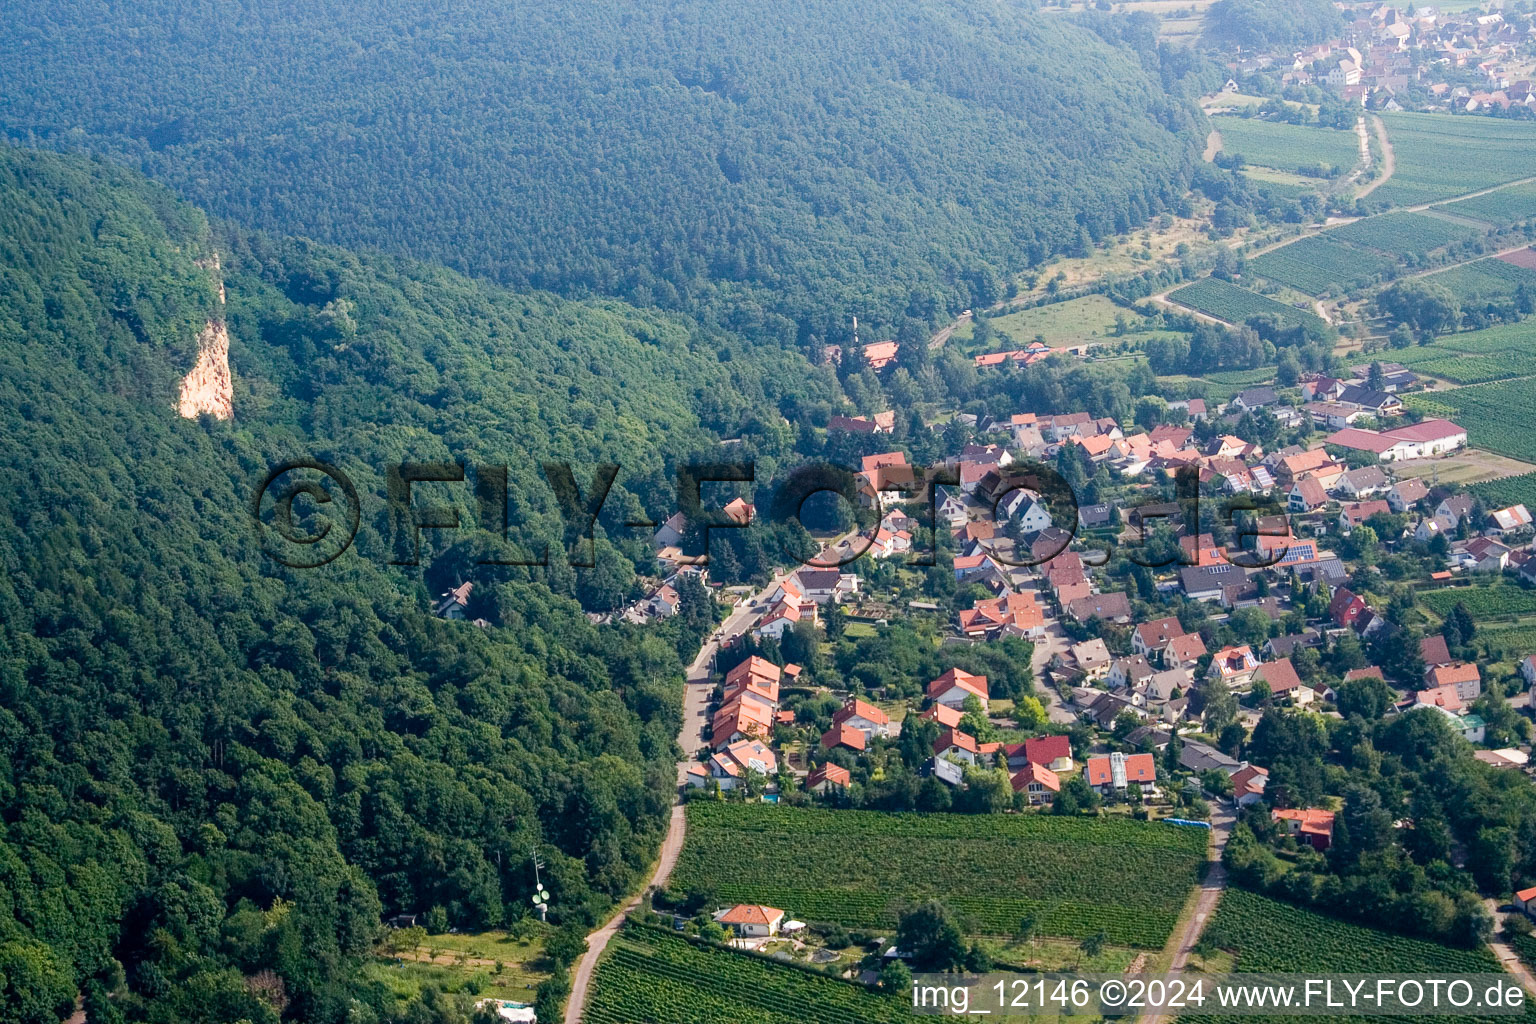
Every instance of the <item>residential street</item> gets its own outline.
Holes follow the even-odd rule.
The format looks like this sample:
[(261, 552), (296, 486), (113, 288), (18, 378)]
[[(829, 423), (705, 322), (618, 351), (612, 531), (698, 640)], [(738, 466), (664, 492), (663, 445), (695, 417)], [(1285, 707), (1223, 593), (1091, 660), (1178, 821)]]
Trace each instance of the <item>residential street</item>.
[[(1044, 669), (1056, 654), (1066, 651), (1071, 642), (1066, 636), (1059, 620), (1048, 615), (1045, 620), (1046, 638), (1035, 643), (1032, 665), (1034, 677), (1037, 681), (1037, 694), (1045, 704), (1049, 720), (1054, 723), (1066, 725), (1074, 724), (1078, 719), (1064, 705), (1061, 696), (1055, 688), (1040, 682)], [(1044, 607), (1049, 607), (1042, 592), (1039, 603)]]

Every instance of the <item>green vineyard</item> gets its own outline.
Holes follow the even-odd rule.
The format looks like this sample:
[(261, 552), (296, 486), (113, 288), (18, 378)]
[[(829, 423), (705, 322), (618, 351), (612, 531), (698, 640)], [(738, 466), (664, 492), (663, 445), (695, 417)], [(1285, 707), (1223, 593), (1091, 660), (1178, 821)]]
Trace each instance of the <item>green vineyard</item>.
[(1253, 316), (1272, 315), (1288, 326), (1323, 326), (1322, 320), (1314, 314), (1282, 303), (1217, 278), (1205, 278), (1171, 292), (1168, 296), (1172, 301), (1231, 323), (1242, 324)]
[(1456, 242), (1468, 240), (1482, 233), (1476, 229), (1447, 220), (1416, 213), (1392, 213), (1356, 221), (1327, 232), (1336, 240), (1370, 248), (1392, 257), (1418, 256)]
[(1532, 177), (1536, 164), (1536, 126), (1528, 122), (1480, 117), (1459, 117), (1404, 112), (1381, 114), (1394, 151), (1395, 165), (1393, 176), (1372, 193), (1371, 199), (1405, 206), (1462, 196), (1503, 183)]
[(1481, 383), (1536, 373), (1536, 325), (1524, 322), (1443, 336), (1431, 344), (1393, 352), (1393, 358), (1416, 371), (1461, 384)]
[(910, 1009), (898, 998), (869, 991), (862, 986), (816, 975), (747, 954), (701, 944), (656, 928), (628, 925), (611, 943), (597, 969), (583, 1019), (590, 1024), (708, 1024), (727, 1021), (737, 1024), (802, 1024), (807, 1021), (835, 1024), (880, 1024), (910, 1020)]
[[(722, 902), (759, 902), (776, 906), (799, 918), (873, 929), (893, 928), (904, 905), (933, 897), (947, 902), (974, 933), (1011, 935), (1024, 915), (1036, 916), (1041, 934), (1081, 938), (1102, 930), (1113, 944), (1158, 948), (1166, 939), (1205, 858), (1205, 831), (1122, 819), (1085, 819), (1039, 815), (905, 815), (696, 802), (689, 805), (687, 840), (674, 875), (675, 885), (713, 889)], [(1138, 883), (1113, 900), (1105, 900), (1100, 876), (1086, 865), (1105, 862)]]
[(1471, 490), (1487, 509), (1498, 509), (1524, 503), (1529, 509), (1536, 513), (1536, 473), (1528, 473), (1519, 476), (1507, 477), (1478, 484), (1472, 486)]
[[(1233, 971), (1244, 973), (1332, 973), (1418, 975), (1466, 973), (1501, 973), (1500, 965), (1486, 949), (1459, 949), (1338, 920), (1238, 888), (1225, 890), (1202, 941), (1237, 954)], [(1294, 1017), (1224, 1016), (1199, 1014), (1179, 1017), (1185, 1024), (1212, 1024), (1224, 1022), (1294, 1021)], [(1519, 1018), (1464, 1016), (1457, 1021), (1506, 1021)], [(1381, 1016), (1377, 1020), (1405, 1020)]]
[(1430, 415), (1446, 417), (1467, 428), (1470, 445), (1529, 462), (1536, 461), (1536, 439), (1529, 426), (1532, 382), (1528, 380), (1508, 380), (1453, 389), (1436, 393), (1432, 398), (1409, 396), (1405, 403)]
[(1496, 226), (1509, 226), (1536, 218), (1536, 183), (1511, 186), (1439, 207), (1448, 213), (1480, 220)]
[(1463, 604), (1475, 619), (1493, 618), (1520, 615), (1536, 614), (1536, 591), (1528, 591), (1515, 586), (1495, 585), (1448, 588), (1423, 594), (1421, 602), (1443, 618), (1458, 604)]
[(1287, 285), (1310, 295), (1337, 294), (1374, 280), (1390, 271), (1395, 265), (1394, 261), (1375, 252), (1345, 244), (1325, 234), (1306, 236), (1248, 261), (1248, 270), (1275, 283)]
[[(1522, 286), (1536, 290), (1536, 272), (1499, 259), (1490, 257), (1466, 263), (1426, 276), (1425, 281), (1443, 286), (1460, 301), (1463, 307), (1478, 305), (1490, 300), (1514, 295)], [(1528, 327), (1527, 336), (1532, 333)]]

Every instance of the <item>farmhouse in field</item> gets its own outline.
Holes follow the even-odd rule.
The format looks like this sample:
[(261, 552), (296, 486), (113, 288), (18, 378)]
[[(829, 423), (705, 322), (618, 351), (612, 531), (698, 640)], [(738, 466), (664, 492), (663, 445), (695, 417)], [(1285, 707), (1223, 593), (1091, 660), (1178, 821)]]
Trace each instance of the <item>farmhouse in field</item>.
[(1406, 425), (1379, 432), (1347, 427), (1328, 436), (1325, 440), (1326, 444), (1372, 453), (1381, 461), (1399, 461), (1441, 455), (1465, 446), (1468, 439), (1466, 429), (1444, 419), (1428, 419), (1418, 423)]
[(719, 911), (714, 916), (715, 921), (732, 930), (739, 938), (765, 938), (778, 934), (785, 915), (784, 910), (760, 905), (739, 904)]

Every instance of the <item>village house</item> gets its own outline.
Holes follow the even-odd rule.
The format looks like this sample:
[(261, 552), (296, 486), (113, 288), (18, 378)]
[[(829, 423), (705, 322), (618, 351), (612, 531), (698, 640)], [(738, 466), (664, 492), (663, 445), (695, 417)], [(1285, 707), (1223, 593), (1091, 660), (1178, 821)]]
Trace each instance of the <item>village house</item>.
[(1463, 566), (1473, 572), (1488, 573), (1499, 573), (1508, 567), (1512, 549), (1489, 537), (1478, 537), (1466, 542), (1460, 549), (1459, 560)]
[(1385, 500), (1371, 500), (1351, 503), (1342, 507), (1337, 520), (1337, 527), (1341, 535), (1348, 536), (1354, 528), (1361, 525), (1374, 516), (1390, 514), (1390, 507)]
[(778, 935), (786, 913), (776, 908), (758, 905), (739, 904), (718, 912), (713, 916), (716, 922), (730, 929), (740, 938), (764, 938)]
[(1484, 532), (1490, 536), (1500, 537), (1507, 533), (1518, 532), (1532, 527), (1532, 515), (1524, 504), (1518, 504), (1491, 512)]
[(1095, 638), (1072, 645), (1065, 654), (1065, 663), (1088, 681), (1094, 681), (1102, 679), (1108, 674), (1113, 658), (1104, 642), (1101, 638)]
[(951, 728), (946, 730), (934, 740), (932, 749), (934, 756), (971, 765), (988, 763), (1003, 747), (999, 742), (979, 743), (973, 736), (958, 729)]
[(842, 748), (861, 753), (867, 748), (868, 740), (865, 733), (849, 724), (832, 725), (828, 731), (822, 734), (820, 741), (822, 747), (829, 750)]
[(1366, 466), (1345, 472), (1339, 479), (1336, 486), (1341, 493), (1350, 498), (1357, 500), (1386, 492), (1391, 489), (1392, 483), (1380, 466)]
[(1481, 676), (1477, 665), (1470, 663), (1453, 663), (1449, 665), (1436, 665), (1429, 668), (1426, 673), (1426, 681), (1430, 688), (1452, 687), (1463, 702), (1470, 703), (1481, 695)]
[(767, 789), (775, 789), (772, 779), (778, 772), (778, 763), (775, 753), (763, 741), (753, 738), (745, 738), (732, 743), (711, 756), (708, 766), (709, 774), (718, 784), (722, 791), (729, 791), (745, 784), (749, 775), (753, 773), (764, 777)]
[(1389, 506), (1394, 513), (1402, 514), (1427, 497), (1429, 492), (1428, 486), (1421, 478), (1413, 477), (1396, 482), (1388, 492), (1387, 499)]
[(958, 613), (959, 629), (963, 635), (973, 638), (1000, 636), (1016, 636), (1034, 639), (1045, 637), (1044, 615), (1031, 593), (1014, 591), (995, 599), (978, 601), (973, 608)]
[(1133, 782), (1142, 787), (1144, 794), (1150, 793), (1154, 788), (1156, 777), (1156, 758), (1151, 754), (1126, 754), (1115, 752), (1105, 756), (1089, 757), (1084, 773), (1084, 777), (1089, 786), (1102, 796), (1113, 798), (1124, 793)]
[(1256, 766), (1245, 765), (1230, 776), (1233, 786), (1233, 798), (1238, 807), (1244, 807), (1264, 799), (1268, 775), (1267, 770)]
[(1122, 658), (1114, 661), (1105, 677), (1105, 685), (1112, 690), (1134, 690), (1156, 673), (1145, 655), (1138, 654), (1127, 658)]
[(961, 710), (967, 698), (974, 697), (979, 700), (984, 711), (988, 702), (988, 692), (987, 677), (968, 673), (958, 668), (951, 668), (927, 686), (926, 695), (930, 701)]
[(1035, 806), (1053, 803), (1060, 790), (1061, 784), (1059, 776), (1049, 768), (1037, 763), (1030, 762), (1026, 764), (1012, 776), (1010, 780), (1014, 791), (1024, 793), (1028, 804)]
[(1288, 700), (1299, 708), (1310, 704), (1316, 699), (1317, 693), (1302, 681), (1289, 658), (1284, 658), (1279, 660), (1262, 664), (1254, 671), (1253, 678), (1255, 684), (1262, 682), (1267, 685), (1273, 698), (1279, 700)]
[(1165, 669), (1193, 669), (1197, 662), (1208, 652), (1200, 633), (1188, 633), (1171, 638), (1163, 648), (1161, 655), (1161, 663)]
[(1315, 475), (1309, 474), (1296, 480), (1287, 494), (1287, 508), (1291, 513), (1300, 514), (1311, 512), (1327, 505), (1329, 499), (1322, 481)]
[(1096, 617), (1104, 622), (1119, 624), (1129, 623), (1132, 615), (1132, 608), (1127, 594), (1123, 592), (1094, 595), (1069, 601), (1064, 608), (1067, 615), (1080, 622), (1087, 622)]
[(829, 761), (813, 770), (806, 778), (805, 787), (808, 791), (823, 794), (831, 790), (846, 790), (851, 783), (851, 772)]
[(1307, 843), (1319, 852), (1326, 852), (1331, 845), (1335, 812), (1315, 808), (1305, 809), (1280, 809), (1272, 812), (1272, 818), (1300, 841)]
[(1137, 654), (1144, 655), (1149, 659), (1160, 652), (1175, 637), (1185, 635), (1185, 631), (1177, 617), (1167, 616), (1140, 624), (1136, 628), (1132, 637), (1132, 649)]
[(450, 620), (461, 620), (465, 618), (467, 605), (474, 586), (473, 582), (466, 582), (442, 594), (435, 610), (438, 616)]
[(1055, 734), (1029, 739), (1017, 744), (1005, 746), (1004, 750), (1010, 770), (1016, 770), (1026, 763), (1039, 764), (1057, 773), (1070, 772), (1074, 766), (1072, 755), (1070, 737), (1064, 734)]
[(957, 728), (964, 718), (964, 712), (958, 708), (936, 703), (931, 705), (919, 716), (919, 719), (936, 722), (943, 729)]
[(1258, 662), (1249, 645), (1222, 648), (1213, 655), (1207, 674), (1209, 678), (1221, 680), (1234, 690), (1250, 683), (1258, 666)]
[[(798, 604), (788, 600), (783, 600), (773, 605), (753, 629), (752, 634), (755, 639), (761, 640), (767, 638), (782, 641), (785, 632), (793, 628), (804, 616)], [(815, 617), (814, 604), (810, 614), (814, 623)]]
[(832, 719), (835, 726), (848, 725), (864, 733), (867, 739), (890, 736), (890, 719), (882, 710), (855, 697), (849, 697)]

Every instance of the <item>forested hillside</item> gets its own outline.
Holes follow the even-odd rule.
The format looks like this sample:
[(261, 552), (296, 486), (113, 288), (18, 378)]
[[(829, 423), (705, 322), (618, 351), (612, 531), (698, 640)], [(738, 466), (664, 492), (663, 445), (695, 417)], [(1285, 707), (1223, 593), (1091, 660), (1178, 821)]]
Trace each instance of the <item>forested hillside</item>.
[[(777, 350), (752, 355), (675, 317), (478, 286), (446, 271), (224, 230), (131, 173), (85, 160), (0, 148), (0, 580), (0, 1021), (52, 1024), (81, 991), (93, 1021), (275, 1021), (278, 998), (245, 978), (273, 969), (293, 1020), (375, 1022), (389, 998), (352, 980), (385, 914), (443, 908), (450, 923), (474, 929), (504, 923), (528, 905), (533, 844), (539, 840), (556, 920), (592, 922), (654, 856), (670, 797), (681, 662), (713, 620), (701, 606), (645, 632), (591, 625), (577, 601), (624, 588), (644, 540), (600, 540), (599, 571), (571, 570), (555, 555), (552, 570), (484, 570), (469, 531), (428, 531), (421, 568), (390, 567), (383, 468), (397, 459), (508, 462), (513, 521), (548, 527), (556, 507), (534, 465), (540, 457), (570, 458), (584, 488), (598, 459), (625, 467), (608, 502), (618, 518), (672, 507), (671, 463), (786, 401), (834, 396), (836, 383)], [(286, 570), (261, 554), (246, 507), (269, 465), (303, 454), (335, 460), (358, 481), (364, 522), (355, 550), (319, 570)], [(219, 308), (208, 260), (222, 256), (233, 345), (234, 419), (182, 419), (174, 412), (178, 381), (194, 361), (198, 330)], [(479, 581), (468, 613), (487, 627), (433, 617), (430, 599), (462, 578)], [(425, 502), (474, 507), (466, 492), (433, 484)]]
[(1003, 295), (1005, 274), (1144, 220), (1181, 196), (1204, 133), (1183, 96), (1191, 58), (1159, 49), (1148, 26), (1099, 28), (1108, 37), (1135, 36), (1141, 57), (1074, 22), (1011, 0), (832, 0), (824, 2), (565, 0), (533, 4), (333, 0), (302, 4), (172, 0), (94, 5), (38, 0), (11, 10), (0, 44), (0, 131), (18, 140), (101, 151), (137, 166), (213, 212), (252, 227), (428, 258), (511, 285), (621, 296), (642, 305), (690, 311), (761, 338), (840, 341), (853, 314), (888, 334)]

